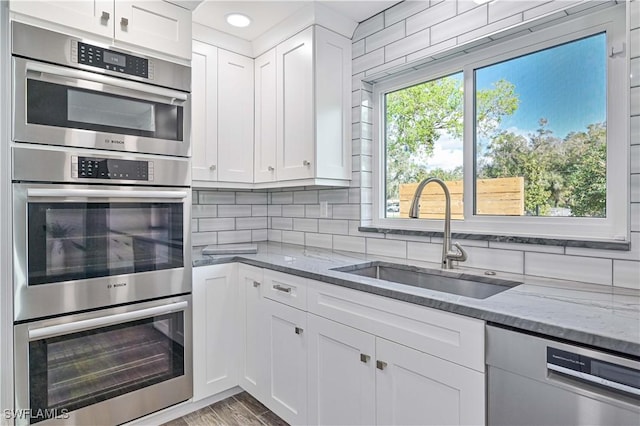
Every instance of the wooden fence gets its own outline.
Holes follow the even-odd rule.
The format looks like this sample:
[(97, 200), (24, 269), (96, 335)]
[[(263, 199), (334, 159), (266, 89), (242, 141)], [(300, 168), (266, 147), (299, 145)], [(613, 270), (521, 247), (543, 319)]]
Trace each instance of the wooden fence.
[[(476, 180), (477, 203), (476, 208), (476, 214), (487, 215), (524, 215), (524, 177), (518, 177), (507, 178), (481, 179)], [(431, 183), (424, 188), (420, 201), (420, 218), (444, 219), (445, 205), (444, 193), (439, 185)], [(463, 219), (463, 180), (445, 182), (451, 194), (451, 213), (452, 219)], [(413, 195), (419, 183), (409, 183), (399, 185), (399, 217), (407, 219)]]

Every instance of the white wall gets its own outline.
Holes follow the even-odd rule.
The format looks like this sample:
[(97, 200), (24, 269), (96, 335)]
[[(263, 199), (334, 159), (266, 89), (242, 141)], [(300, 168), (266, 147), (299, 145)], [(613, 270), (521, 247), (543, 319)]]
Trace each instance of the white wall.
[[(304, 189), (276, 191), (267, 193), (268, 223), (268, 240), (273, 241), (388, 256), (404, 259), (439, 261), (441, 254), (441, 238), (418, 237), (358, 232), (358, 226), (369, 223), (372, 217), (372, 156), (373, 152), (372, 99), (372, 85), (363, 82), (403, 68), (428, 66), (433, 59), (431, 55), (444, 56), (456, 49), (480, 43), (488, 36), (512, 34), (522, 30), (516, 25), (535, 18), (546, 20), (567, 14), (562, 10), (572, 7), (572, 11), (596, 6), (603, 2), (556, 0), (552, 2), (505, 0), (479, 6), (470, 0), (431, 1), (403, 2), (361, 23), (356, 29), (353, 39), (353, 94), (352, 98), (353, 144), (353, 174), (351, 187), (343, 189)], [(632, 78), (630, 86), (631, 104), (630, 160), (631, 164), (631, 251), (619, 251), (465, 240), (460, 241), (470, 255), (465, 265), (480, 268), (640, 289), (640, 0), (635, 0), (627, 5), (631, 12), (628, 16)], [(320, 204), (323, 200), (329, 203), (329, 217), (320, 217)]]

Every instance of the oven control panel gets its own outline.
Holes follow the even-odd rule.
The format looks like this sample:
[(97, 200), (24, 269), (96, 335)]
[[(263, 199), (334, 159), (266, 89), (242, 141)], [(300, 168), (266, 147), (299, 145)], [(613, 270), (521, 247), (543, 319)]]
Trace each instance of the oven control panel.
[(91, 179), (125, 180), (144, 181), (153, 181), (154, 173), (153, 161), (128, 160), (108, 158), (72, 156), (72, 177), (76, 178)]
[(107, 49), (78, 41), (71, 42), (71, 61), (81, 64), (144, 78), (149, 79), (153, 79), (153, 62), (148, 59), (128, 54)]

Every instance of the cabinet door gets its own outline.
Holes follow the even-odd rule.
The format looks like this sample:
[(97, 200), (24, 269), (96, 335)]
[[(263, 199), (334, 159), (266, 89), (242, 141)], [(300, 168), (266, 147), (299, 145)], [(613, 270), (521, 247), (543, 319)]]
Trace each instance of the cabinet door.
[(480, 425), (485, 423), (485, 391), (484, 374), (384, 339), (376, 338), (376, 363), (377, 367), (376, 390), (377, 424), (418, 425), (456, 425), (469, 424)]
[(192, 76), (192, 180), (211, 181), (217, 181), (217, 176), (217, 75), (218, 49), (213, 46), (193, 40)]
[(9, 4), (11, 11), (38, 18), (83, 31), (102, 36), (112, 38), (114, 33), (114, 4), (113, 0), (58, 1), (21, 1), (10, 1)]
[(271, 182), (277, 180), (276, 169), (276, 124), (277, 120), (276, 109), (276, 51), (273, 49), (255, 59), (255, 139), (254, 143), (255, 153), (254, 182)]
[(289, 424), (306, 424), (307, 380), (307, 369), (306, 312), (282, 304), (268, 299), (263, 299), (266, 310), (266, 315), (268, 347), (266, 352), (268, 371), (270, 376), (268, 380), (268, 394), (264, 404)]
[(278, 181), (313, 177), (315, 168), (314, 147), (314, 111), (313, 104), (314, 100), (313, 85), (313, 28), (310, 27), (277, 46), (276, 50), (277, 60), (277, 171)]
[(253, 182), (254, 93), (254, 66), (253, 59), (224, 50), (219, 49), (218, 56), (218, 181), (249, 183)]
[(115, 27), (114, 36), (117, 44), (121, 42), (150, 49), (180, 58), (191, 59), (192, 27), (191, 11), (175, 5), (160, 0), (138, 1), (115, 0)]
[(259, 400), (263, 400), (267, 392), (266, 382), (268, 374), (266, 367), (265, 356), (267, 344), (265, 338), (267, 330), (264, 314), (265, 312), (262, 297), (263, 282), (261, 269), (240, 264), (238, 269), (239, 299), (240, 330), (241, 343), (240, 341), (239, 383), (242, 388)]
[(193, 317), (194, 401), (198, 400), (231, 388), (237, 385), (236, 342), (237, 326), (236, 312), (237, 296), (237, 285), (234, 278), (234, 264), (201, 267), (193, 268)]
[(307, 320), (308, 336), (308, 423), (315, 425), (375, 425), (375, 336), (312, 314), (308, 314)]

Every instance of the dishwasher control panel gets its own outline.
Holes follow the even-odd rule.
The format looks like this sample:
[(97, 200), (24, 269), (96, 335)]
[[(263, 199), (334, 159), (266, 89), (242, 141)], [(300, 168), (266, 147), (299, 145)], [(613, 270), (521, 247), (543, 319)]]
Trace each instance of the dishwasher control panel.
[(617, 364), (574, 352), (559, 349), (552, 346), (547, 346), (547, 369), (553, 371), (593, 383), (635, 395), (640, 396), (640, 370)]

